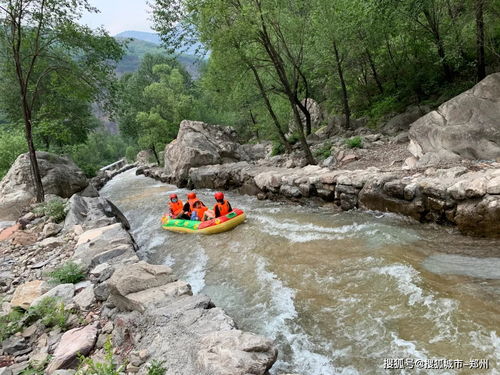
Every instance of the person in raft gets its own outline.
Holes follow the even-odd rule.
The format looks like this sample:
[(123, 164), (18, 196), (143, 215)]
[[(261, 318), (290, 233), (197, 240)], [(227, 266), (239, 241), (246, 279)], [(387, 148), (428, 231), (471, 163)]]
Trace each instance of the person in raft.
[(214, 196), (216, 200), (216, 204), (215, 204), (213, 209), (215, 218), (217, 218), (225, 215), (231, 212), (232, 210), (231, 204), (226, 200), (225, 199), (224, 194), (221, 192), (216, 192)]
[(202, 202), (198, 200), (194, 204), (190, 220), (201, 221), (205, 221), (207, 216), (206, 215), (206, 211), (207, 213), (208, 209)]
[[(205, 206), (202, 201), (199, 200), (194, 192), (191, 192), (187, 194), (187, 202), (184, 204), (183, 209), (183, 214), (181, 218), (187, 220), (192, 220), (193, 214), (197, 206), (199, 211), (201, 206), (202, 207), (206, 207)], [(203, 214), (200, 219), (201, 221), (203, 217)]]
[(177, 194), (171, 194), (170, 196), (169, 209), (170, 209), (169, 216), (174, 219), (176, 219), (181, 218), (184, 213), (183, 206), (184, 206), (181, 200), (179, 200)]

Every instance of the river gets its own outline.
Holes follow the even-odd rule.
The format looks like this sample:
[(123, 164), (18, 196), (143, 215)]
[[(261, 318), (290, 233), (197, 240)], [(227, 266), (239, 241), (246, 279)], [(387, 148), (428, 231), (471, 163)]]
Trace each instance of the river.
[[(247, 221), (230, 232), (212, 236), (200, 236), (171, 233), (161, 229), (159, 222), (171, 192), (185, 196), (186, 191), (142, 176), (135, 176), (135, 170), (130, 170), (116, 177), (102, 189), (101, 194), (114, 202), (130, 220), (133, 234), (140, 247), (140, 256), (152, 263), (171, 266), (178, 277), (189, 282), (194, 292), (208, 295), (235, 320), (240, 328), (275, 339), (280, 353), (271, 374), (294, 373), (305, 375), (355, 374), (385, 374), (396, 358), (420, 360), (441, 358), (464, 361), (464, 370), (398, 370), (397, 374), (499, 374), (500, 350), (500, 240), (475, 239), (459, 235), (453, 229), (421, 224), (399, 216), (372, 212), (338, 212), (329, 207), (306, 207), (285, 203), (258, 200), (254, 197), (226, 194), (232, 205), (247, 211)], [(489, 370), (468, 370), (470, 359), (489, 360)], [(208, 205), (213, 203), (213, 191), (200, 190), (197, 195)]]

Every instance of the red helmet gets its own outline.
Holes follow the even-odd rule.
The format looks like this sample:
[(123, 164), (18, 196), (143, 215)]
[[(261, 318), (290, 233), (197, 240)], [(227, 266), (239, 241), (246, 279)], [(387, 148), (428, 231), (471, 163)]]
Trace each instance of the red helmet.
[(196, 199), (197, 197), (195, 193), (193, 192), (189, 193), (187, 195), (188, 200), (189, 199)]
[(214, 196), (216, 200), (224, 200), (224, 194), (221, 192), (216, 192)]
[(171, 194), (170, 197), (170, 199), (178, 199), (178, 198), (177, 194)]

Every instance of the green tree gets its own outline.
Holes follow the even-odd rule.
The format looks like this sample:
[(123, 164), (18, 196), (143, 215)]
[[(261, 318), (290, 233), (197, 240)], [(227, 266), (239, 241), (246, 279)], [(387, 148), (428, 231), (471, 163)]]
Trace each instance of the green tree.
[(76, 21), (84, 11), (96, 12), (86, 0), (0, 0), (0, 13), (2, 20), (0, 31), (0, 45), (3, 73), (10, 82), (15, 82), (15, 86), (7, 87), (8, 91), (1, 95), (6, 96), (13, 92), (17, 95), (17, 108), (22, 117), (35, 186), (36, 197), (39, 202), (44, 201), (44, 192), (36, 156), (33, 134), (40, 120), (39, 114), (44, 110), (50, 112), (56, 108), (49, 102), (57, 97), (54, 92), (66, 91), (70, 97), (81, 96), (89, 102), (102, 102), (109, 98), (113, 90), (113, 66), (109, 62), (121, 59), (123, 51), (117, 42), (102, 30), (93, 31), (86, 27), (79, 25)]

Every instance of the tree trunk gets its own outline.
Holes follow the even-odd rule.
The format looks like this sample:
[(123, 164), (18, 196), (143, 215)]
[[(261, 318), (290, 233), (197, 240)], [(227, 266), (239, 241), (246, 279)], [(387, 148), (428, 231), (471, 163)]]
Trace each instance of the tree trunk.
[(33, 141), (30, 120), (25, 120), (25, 135), (28, 146), (31, 170), (35, 189), (36, 199), (38, 203), (44, 202), (44, 190), (42, 182), (38, 163), (36, 155), (36, 150)]
[(341, 86), (342, 92), (342, 101), (344, 110), (345, 122), (345, 128), (348, 129), (350, 128), (350, 119), (351, 113), (348, 98), (348, 94), (343, 72), (342, 63), (339, 54), (336, 42), (334, 42), (333, 45), (337, 66), (337, 69)]
[(279, 138), (281, 142), (284, 146), (287, 153), (292, 153), (292, 147), (285, 135), (278, 119), (278, 118), (273, 109), (262, 81), (255, 66), (247, 62), (247, 64), (252, 71), (262, 97), (264, 101), (266, 107), (272, 119), (278, 134)]
[(160, 162), (158, 154), (154, 145), (152, 145), (151, 148), (152, 151), (156, 160), (158, 166), (162, 165), (160, 163)]
[(250, 109), (249, 112), (254, 129), (253, 128), (255, 136), (258, 142), (260, 142), (259, 132), (258, 130), (257, 123), (252, 111)]
[(377, 73), (376, 67), (373, 60), (371, 55), (368, 49), (366, 49), (365, 52), (375, 81), (378, 89), (381, 94), (384, 92), (382, 84), (379, 78), (378, 71)]
[(423, 12), (425, 16), (430, 29), (432, 34), (434, 38), (434, 42), (436, 46), (439, 58), (441, 62), (445, 77), (445, 79), (450, 83), (453, 79), (453, 71), (451, 67), (447, 62), (445, 50), (442, 38), (439, 29), (439, 21), (434, 17), (430, 13), (428, 9), (425, 9)]
[(484, 0), (476, 0), (476, 38), (477, 60), (476, 64), (477, 70), (477, 81), (484, 79), (486, 75), (485, 60), (484, 34)]

